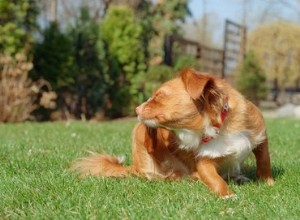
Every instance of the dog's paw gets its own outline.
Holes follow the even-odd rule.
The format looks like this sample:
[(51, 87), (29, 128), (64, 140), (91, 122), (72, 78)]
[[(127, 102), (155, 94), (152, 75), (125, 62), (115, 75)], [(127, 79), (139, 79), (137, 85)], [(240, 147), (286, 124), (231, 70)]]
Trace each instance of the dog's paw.
[(264, 180), (264, 181), (267, 185), (272, 186), (276, 183), (275, 182), (273, 178), (268, 178)]
[(231, 195), (227, 195), (220, 197), (225, 200), (230, 200), (228, 199), (233, 200), (237, 200), (238, 198), (236, 194), (229, 194)]
[(270, 186), (273, 186), (275, 183), (274, 179), (271, 177), (261, 177), (257, 179), (259, 180), (259, 181), (264, 183)]

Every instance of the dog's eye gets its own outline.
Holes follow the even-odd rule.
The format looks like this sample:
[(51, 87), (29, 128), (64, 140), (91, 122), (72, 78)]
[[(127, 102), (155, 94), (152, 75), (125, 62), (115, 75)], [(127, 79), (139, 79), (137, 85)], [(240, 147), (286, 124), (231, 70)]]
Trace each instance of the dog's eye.
[(157, 100), (159, 100), (166, 96), (166, 93), (163, 91), (157, 91), (159, 92), (155, 93), (154, 98)]

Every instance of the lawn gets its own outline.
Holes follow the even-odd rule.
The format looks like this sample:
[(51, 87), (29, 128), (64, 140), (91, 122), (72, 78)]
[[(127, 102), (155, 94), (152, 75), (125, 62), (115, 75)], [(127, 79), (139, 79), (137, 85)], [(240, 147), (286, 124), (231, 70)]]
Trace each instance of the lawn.
[(125, 155), (127, 164), (131, 163), (131, 132), (136, 120), (133, 119), (98, 123), (78, 122), (4, 124), (0, 124), (0, 219), (164, 219), (299, 219), (300, 215), (300, 176), (300, 121), (289, 119), (268, 119), (267, 121), (273, 170), (276, 182), (272, 187), (256, 182), (253, 174), (255, 170), (253, 156), (247, 161), (245, 167), (246, 175), (252, 177), (252, 182), (242, 185), (229, 184), (239, 197), (235, 200), (225, 200), (218, 198), (212, 194), (199, 182), (186, 179), (174, 182), (168, 181), (161, 181), (151, 182), (141, 178), (132, 177), (125, 179), (103, 178), (89, 178), (82, 180), (78, 179), (76, 175), (68, 170), (70, 162), (79, 157), (86, 155), (85, 150), (90, 150), (118, 155)]

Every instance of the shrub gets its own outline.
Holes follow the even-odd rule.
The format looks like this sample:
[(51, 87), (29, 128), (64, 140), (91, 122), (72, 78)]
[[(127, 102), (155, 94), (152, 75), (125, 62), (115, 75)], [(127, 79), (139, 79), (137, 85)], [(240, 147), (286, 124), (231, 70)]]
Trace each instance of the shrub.
[[(41, 89), (45, 86), (48, 87), (48, 83), (43, 80), (33, 82), (28, 78), (28, 74), (29, 70), (31, 70), (33, 66), (31, 62), (26, 61), (26, 56), (23, 54), (18, 54), (14, 57), (6, 55), (1, 55), (0, 58), (0, 119), (1, 122), (20, 122), (32, 118), (31, 113), (40, 106), (47, 108), (54, 108), (56, 103), (52, 101), (56, 98), (56, 94), (52, 92), (46, 92)], [(40, 103), (37, 101), (41, 101)]]
[(134, 107), (139, 103), (140, 89), (140, 84), (138, 79), (143, 75), (146, 69), (145, 58), (145, 47), (142, 41), (143, 28), (135, 16), (134, 12), (132, 9), (125, 7), (110, 7), (102, 23), (101, 28), (102, 39), (107, 47), (109, 67), (109, 77), (111, 81), (109, 90), (108, 91), (109, 100), (111, 104), (110, 108), (108, 109), (110, 117), (118, 117), (132, 114)]
[(246, 55), (243, 65), (241, 67), (239, 75), (237, 77), (237, 87), (246, 97), (257, 105), (259, 104), (259, 100), (265, 98), (267, 90), (266, 81), (265, 75), (256, 58), (253, 52), (249, 51)]

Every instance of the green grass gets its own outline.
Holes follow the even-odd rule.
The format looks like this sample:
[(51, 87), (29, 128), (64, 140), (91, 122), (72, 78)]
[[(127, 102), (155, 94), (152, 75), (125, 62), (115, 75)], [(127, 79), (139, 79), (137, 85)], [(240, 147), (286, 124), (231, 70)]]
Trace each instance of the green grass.
[[(80, 181), (75, 174), (68, 171), (69, 164), (76, 158), (86, 155), (84, 150), (90, 150), (125, 156), (127, 165), (131, 162), (131, 132), (136, 120), (95, 123), (74, 122), (70, 123), (42, 123), (0, 124), (0, 219), (164, 219), (299, 219), (300, 213), (300, 186), (300, 121), (289, 119), (267, 119), (273, 170), (276, 181), (275, 185), (271, 187), (255, 181), (242, 185), (229, 184), (236, 193), (239, 199), (233, 200), (225, 200), (218, 198), (212, 194), (199, 182), (186, 179), (174, 182), (168, 181), (161, 181), (151, 182), (141, 178), (132, 177), (124, 179), (104, 178), (89, 178)], [(253, 158), (250, 158), (247, 163), (246, 175), (252, 176), (255, 170)]]

